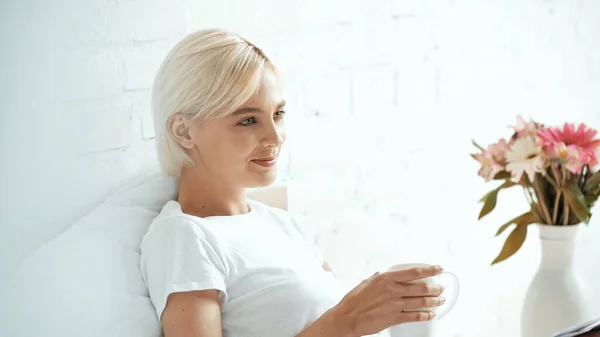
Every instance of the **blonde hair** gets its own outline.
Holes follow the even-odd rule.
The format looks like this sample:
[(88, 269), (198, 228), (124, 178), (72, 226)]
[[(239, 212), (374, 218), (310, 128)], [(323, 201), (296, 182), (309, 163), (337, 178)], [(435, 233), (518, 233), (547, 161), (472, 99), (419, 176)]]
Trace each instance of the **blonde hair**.
[(181, 169), (187, 165), (193, 165), (192, 160), (172, 137), (168, 129), (168, 120), (174, 113), (181, 113), (196, 122), (211, 118), (221, 118), (230, 114), (250, 98), (258, 88), (262, 72), (267, 67), (276, 72), (277, 70), (261, 49), (234, 33), (219, 29), (208, 29), (191, 33), (174, 46), (161, 65), (156, 75), (152, 90), (152, 106), (155, 134), (155, 141), (158, 159), (163, 171), (170, 176), (179, 176)]

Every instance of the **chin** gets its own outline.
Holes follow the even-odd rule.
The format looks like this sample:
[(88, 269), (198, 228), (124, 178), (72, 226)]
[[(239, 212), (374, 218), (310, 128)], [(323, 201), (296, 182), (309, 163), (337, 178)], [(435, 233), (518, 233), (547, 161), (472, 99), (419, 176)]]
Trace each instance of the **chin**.
[(277, 177), (277, 173), (275, 172), (265, 172), (261, 174), (252, 174), (251, 178), (247, 180), (246, 188), (260, 188), (267, 187), (273, 184), (275, 181)]

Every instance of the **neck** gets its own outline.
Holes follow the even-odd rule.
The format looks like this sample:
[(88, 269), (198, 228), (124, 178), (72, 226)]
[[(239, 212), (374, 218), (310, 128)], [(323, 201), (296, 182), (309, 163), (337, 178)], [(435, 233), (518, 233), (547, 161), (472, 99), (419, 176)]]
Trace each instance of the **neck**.
[(180, 204), (184, 213), (201, 217), (237, 215), (247, 213), (249, 209), (246, 196), (246, 189), (244, 188), (233, 186), (213, 177), (205, 172), (201, 172), (198, 166), (183, 169), (180, 176), (178, 201)]

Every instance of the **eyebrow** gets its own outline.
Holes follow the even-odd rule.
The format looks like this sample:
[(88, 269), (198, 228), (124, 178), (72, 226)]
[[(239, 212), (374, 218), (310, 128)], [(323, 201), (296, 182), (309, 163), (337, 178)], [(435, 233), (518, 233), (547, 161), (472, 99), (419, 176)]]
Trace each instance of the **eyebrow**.
[[(242, 108), (238, 109), (231, 114), (234, 115), (239, 115), (249, 113), (262, 112), (263, 110), (259, 108), (249, 107), (245, 107), (247, 108)], [(276, 110), (280, 109), (284, 107), (286, 103), (285, 101), (281, 101), (278, 105), (276, 109)]]

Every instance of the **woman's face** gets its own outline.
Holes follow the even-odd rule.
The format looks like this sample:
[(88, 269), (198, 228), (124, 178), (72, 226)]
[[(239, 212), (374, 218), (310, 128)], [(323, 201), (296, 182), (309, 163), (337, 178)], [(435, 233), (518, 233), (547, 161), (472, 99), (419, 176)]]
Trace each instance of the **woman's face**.
[(231, 115), (224, 118), (201, 121), (189, 128), (189, 135), (194, 146), (189, 152), (196, 165), (196, 172), (208, 173), (214, 178), (225, 184), (245, 188), (263, 187), (272, 183), (276, 177), (276, 165), (279, 154), (286, 137), (284, 126), (284, 100), (278, 77), (270, 70), (264, 70), (257, 92)]

